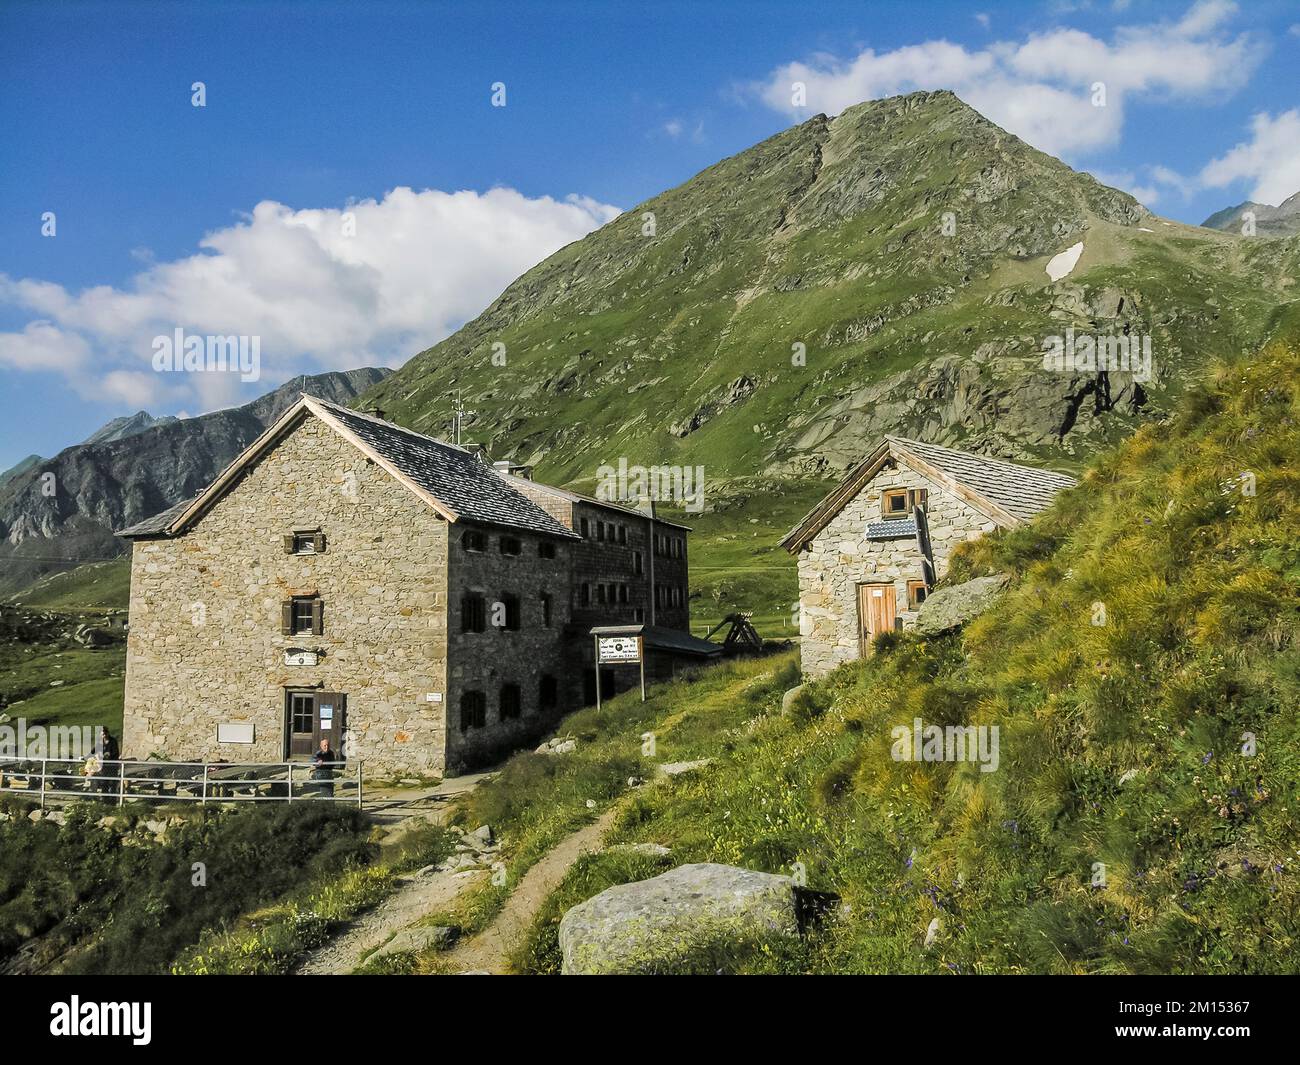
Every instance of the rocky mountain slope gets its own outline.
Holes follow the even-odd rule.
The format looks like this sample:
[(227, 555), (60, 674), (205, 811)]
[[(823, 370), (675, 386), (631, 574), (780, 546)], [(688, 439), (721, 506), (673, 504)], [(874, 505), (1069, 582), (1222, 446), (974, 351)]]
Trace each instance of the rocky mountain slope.
[(1217, 229), (1227, 232), (1240, 233), (1245, 220), (1243, 216), (1248, 212), (1254, 215), (1256, 235), (1270, 237), (1300, 234), (1300, 191), (1275, 207), (1250, 201), (1222, 210), (1212, 215), (1201, 224), (1205, 227)]
[(54, 458), (41, 461), (0, 486), (0, 592), (14, 592), (46, 574), (66, 568), (66, 561), (92, 561), (124, 554), (125, 546), (112, 532), (157, 512), (201, 490), (303, 392), (343, 404), (352, 401), (361, 392), (381, 381), (388, 371), (370, 368), (296, 378), (247, 405), (178, 421), (165, 419), (122, 437), (120, 424), (97, 441), (67, 448)]
[[(500, 456), (539, 465), (543, 477), (590, 488), (601, 463), (704, 464), (713, 502), (742, 491), (763, 499), (774, 478), (796, 489), (854, 463), (886, 431), (1003, 455), (1077, 467), (1098, 448), (1128, 433), (1145, 412), (1165, 409), (1206, 359), (1257, 344), (1279, 303), (1292, 297), (1300, 240), (1245, 240), (1161, 220), (1133, 200), (1019, 141), (946, 92), (918, 93), (851, 107), (833, 119), (818, 115), (700, 173), (558, 252), (514, 282), (479, 318), (409, 362), (362, 399), (397, 420), (436, 435), (450, 431), (452, 395), (462, 393), (465, 433)], [(1070, 330), (1091, 335), (1151, 337), (1153, 372), (1148, 382), (1126, 372), (1044, 371), (1044, 339)], [(1082, 243), (1073, 271), (1053, 282), (1045, 270), (1050, 259)]]

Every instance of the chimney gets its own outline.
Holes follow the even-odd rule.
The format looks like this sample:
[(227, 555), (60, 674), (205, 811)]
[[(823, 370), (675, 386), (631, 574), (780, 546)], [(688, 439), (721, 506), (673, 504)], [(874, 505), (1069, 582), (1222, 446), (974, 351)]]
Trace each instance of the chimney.
[(532, 465), (518, 465), (511, 468), (511, 472), (524, 479), (532, 480)]
[(506, 460), (499, 460), (492, 463), (494, 470), (502, 474), (507, 474), (511, 472), (511, 463)]

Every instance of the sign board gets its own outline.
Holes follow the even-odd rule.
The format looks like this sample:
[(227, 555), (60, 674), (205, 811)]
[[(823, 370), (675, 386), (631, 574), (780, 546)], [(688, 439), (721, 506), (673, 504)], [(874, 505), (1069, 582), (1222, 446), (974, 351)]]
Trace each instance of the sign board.
[(317, 652), (298, 648), (291, 648), (284, 651), (284, 664), (291, 666), (314, 666), (318, 664), (319, 657)]
[(255, 739), (255, 727), (253, 722), (219, 722), (218, 730), (217, 743), (246, 744), (253, 744)]
[(600, 663), (640, 663), (642, 654), (641, 636), (598, 636), (598, 655)]

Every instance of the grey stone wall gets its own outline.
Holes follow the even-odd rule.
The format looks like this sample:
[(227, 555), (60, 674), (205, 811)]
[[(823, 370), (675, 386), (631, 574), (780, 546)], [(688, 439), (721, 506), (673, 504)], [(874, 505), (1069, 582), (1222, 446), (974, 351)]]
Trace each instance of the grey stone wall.
[[(365, 761), (367, 774), (441, 773), (445, 760), (444, 703), (428, 702), (428, 693), (446, 693), (447, 525), (432, 509), (317, 419), (309, 417), (267, 455), (185, 535), (172, 540), (137, 541), (133, 548), (123, 747), (126, 757), (143, 758), (154, 752), (180, 760), (278, 761), (285, 757), (285, 691), (294, 687), (347, 693), (348, 750)], [(325, 602), (323, 636), (281, 636), (281, 603), (287, 596), (319, 594)], [(319, 555), (286, 555), (282, 537), (297, 528), (318, 527), (326, 533), (326, 551)], [(217, 743), (219, 722), (252, 722), (256, 731), (253, 745)], [(323, 654), (317, 666), (286, 667), (282, 658), (287, 647), (318, 648)]]
[(898, 612), (907, 628), (915, 616), (907, 610), (907, 581), (923, 579), (922, 560), (914, 538), (879, 541), (864, 538), (868, 523), (882, 521), (881, 492), (891, 488), (924, 488), (928, 490), (927, 513), (932, 547), (939, 578), (945, 574), (951, 552), (958, 543), (979, 537), (998, 525), (935, 482), (897, 463), (883, 468), (835, 518), (797, 555), (800, 596), (801, 665), (805, 676), (818, 677), (860, 656), (860, 622), (858, 614), (858, 585), (864, 583), (894, 583)]
[[(448, 569), (450, 607), (447, 764), (450, 769), (474, 768), (540, 734), (560, 716), (577, 708), (564, 671), (565, 629), (570, 620), (569, 582), (572, 542), (551, 540), (516, 531), (477, 527), (486, 539), (485, 551), (466, 551), (461, 538), (468, 525), (458, 523), (452, 527)], [(465, 592), (484, 597), (487, 621), (483, 633), (461, 631), (462, 600)], [(481, 691), (486, 698), (486, 724), (481, 727), (461, 728), (460, 701), (466, 691)], [(512, 631), (493, 623), (497, 603), (504, 604), (506, 595), (517, 596), (520, 605), (519, 628)], [(521, 715), (506, 721), (501, 716), (501, 688), (512, 683), (520, 686)], [(540, 705), (541, 678), (547, 674), (555, 677), (560, 690), (557, 708), (546, 712)], [(503, 538), (518, 540), (522, 548), (520, 555), (503, 555), (499, 549)], [(555, 559), (539, 557), (539, 543), (555, 544)], [(542, 594), (551, 596), (551, 624), (545, 624)]]

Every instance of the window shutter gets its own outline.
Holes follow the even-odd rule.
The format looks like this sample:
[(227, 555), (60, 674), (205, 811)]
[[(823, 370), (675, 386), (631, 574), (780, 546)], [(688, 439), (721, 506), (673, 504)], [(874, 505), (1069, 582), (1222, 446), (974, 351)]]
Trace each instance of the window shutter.
[(312, 601), (312, 631), (313, 635), (323, 635), (323, 601), (317, 598)]
[(282, 635), (291, 635), (293, 628), (293, 605), (292, 600), (286, 600), (282, 602), (282, 620), (281, 629)]
[(320, 553), (325, 551), (326, 542), (324, 532), (318, 532), (313, 535), (314, 548), (315, 552)]
[(283, 540), (284, 552), (287, 554), (295, 554), (295, 537), (292, 535), (284, 535)]

